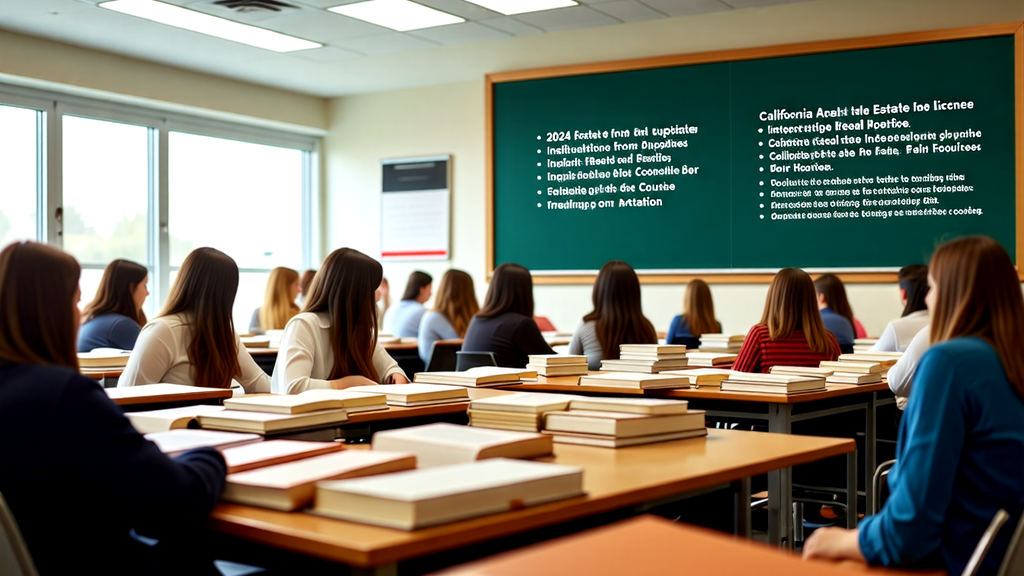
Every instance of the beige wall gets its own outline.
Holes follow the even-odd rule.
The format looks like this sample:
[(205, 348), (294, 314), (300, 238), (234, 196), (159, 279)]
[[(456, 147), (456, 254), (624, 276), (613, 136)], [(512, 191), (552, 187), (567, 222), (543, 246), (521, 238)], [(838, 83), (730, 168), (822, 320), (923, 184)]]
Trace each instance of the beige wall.
[[(451, 265), (473, 274), (481, 300), (485, 289), (484, 220), (484, 90), (483, 80), (335, 99), (329, 105), (330, 126), (325, 142), (325, 249), (350, 246), (379, 255), (380, 158), (448, 153), (454, 156), (452, 219), (452, 261), (443, 263), (387, 264), (384, 271), (393, 283), (393, 292), (400, 292), (410, 271), (417, 268), (439, 275)], [(609, 29), (599, 28), (504, 41), (509, 51), (491, 71), (506, 69), (509, 61), (521, 68), (580, 61), (581, 46), (590, 46), (603, 59), (687, 52), (943, 28), (1024, 19), (1024, 3), (1017, 0), (829, 0), (641, 23)], [(767, 285), (712, 285), (718, 316), (728, 332), (743, 332), (760, 317)], [(536, 286), (537, 314), (548, 315), (561, 330), (572, 330), (590, 306), (590, 286)], [(851, 285), (848, 290), (853, 308), (870, 333), (877, 336), (901, 308), (894, 285)], [(680, 309), (684, 285), (648, 285), (643, 288), (644, 310), (660, 331), (666, 329), (671, 316)], [(523, 223), (523, 234), (530, 234), (529, 223)], [(561, 47), (569, 56), (557, 57)]]

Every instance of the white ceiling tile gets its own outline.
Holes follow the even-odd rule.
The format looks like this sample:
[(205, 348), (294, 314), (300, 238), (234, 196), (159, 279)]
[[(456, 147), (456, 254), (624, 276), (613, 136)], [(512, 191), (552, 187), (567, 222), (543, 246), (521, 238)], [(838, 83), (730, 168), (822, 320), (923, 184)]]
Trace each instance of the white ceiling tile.
[(760, 7), (781, 4), (799, 2), (805, 0), (720, 0), (723, 2), (738, 9), (753, 7)]
[(634, 22), (638, 21), (665, 18), (666, 15), (648, 7), (635, 0), (614, 0), (609, 2), (594, 5), (593, 9), (604, 13), (624, 22)]
[(391, 31), (386, 28), (323, 10), (310, 10), (302, 12), (282, 15), (262, 22), (261, 26), (287, 34), (324, 43), (331, 43), (342, 40), (386, 34)]
[(516, 15), (516, 19), (541, 28), (548, 32), (572, 29), (616, 24), (620, 23), (618, 20), (584, 6), (578, 6)]
[(482, 20), (479, 23), (508, 33), (517, 36), (525, 36), (543, 33), (542, 29), (531, 25), (511, 17), (501, 17)]
[(461, 0), (414, 0), (417, 2), (442, 11), (459, 16), (471, 21), (474, 21), (502, 15), (500, 13), (492, 11), (475, 4)]
[(716, 0), (642, 0), (643, 3), (654, 9), (673, 17), (709, 13), (730, 10), (730, 6)]
[(330, 63), (365, 57), (365, 56), (356, 52), (332, 46), (326, 46), (322, 48), (309, 50), (302, 50), (289, 53), (289, 55), (306, 60), (323, 63)]
[(438, 47), (437, 43), (432, 42), (399, 32), (394, 32), (384, 35), (341, 41), (334, 43), (338, 46), (364, 54), (373, 56)]
[(366, 0), (297, 0), (293, 2), (293, 0), (283, 0), (290, 3), (299, 4), (311, 7), (324, 9), (336, 6), (355, 3), (364, 1)]
[(511, 34), (493, 29), (473, 22), (418, 30), (408, 33), (422, 38), (447, 45), (486, 41), (507, 38), (512, 36)]

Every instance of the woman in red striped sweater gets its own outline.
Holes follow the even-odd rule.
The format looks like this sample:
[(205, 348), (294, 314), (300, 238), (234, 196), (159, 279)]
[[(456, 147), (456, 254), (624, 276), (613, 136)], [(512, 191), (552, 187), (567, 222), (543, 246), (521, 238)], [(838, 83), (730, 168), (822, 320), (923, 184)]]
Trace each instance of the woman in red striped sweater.
[(774, 365), (795, 366), (817, 366), (822, 360), (836, 360), (841, 351), (834, 335), (825, 329), (818, 308), (814, 284), (806, 272), (797, 268), (785, 268), (777, 273), (770, 285), (761, 321), (748, 332), (733, 368), (738, 371), (767, 373)]

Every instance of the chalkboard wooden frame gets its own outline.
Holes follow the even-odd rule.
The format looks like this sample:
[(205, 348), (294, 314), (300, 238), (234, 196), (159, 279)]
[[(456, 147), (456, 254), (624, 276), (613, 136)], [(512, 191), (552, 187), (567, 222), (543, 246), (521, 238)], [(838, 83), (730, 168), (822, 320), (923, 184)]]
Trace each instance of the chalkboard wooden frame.
[[(654, 57), (493, 73), (485, 76), (485, 197), (486, 273), (489, 280), (495, 267), (494, 206), (494, 111), (493, 107), (494, 85), (498, 83), (680, 66), (854, 50), (1002, 36), (1014, 36), (1016, 207), (1016, 254), (1024, 254), (1024, 21), (865, 37)], [(751, 274), (723, 272), (708, 274), (640, 274), (640, 282), (648, 284), (681, 284), (699, 278), (712, 283), (768, 283), (774, 274), (766, 273)], [(863, 283), (890, 283), (898, 280), (895, 272), (853, 272), (838, 274), (844, 282)], [(593, 284), (595, 274), (582, 273), (561, 275), (534, 275), (535, 284)], [(1018, 266), (1019, 277), (1024, 281), (1024, 271)]]

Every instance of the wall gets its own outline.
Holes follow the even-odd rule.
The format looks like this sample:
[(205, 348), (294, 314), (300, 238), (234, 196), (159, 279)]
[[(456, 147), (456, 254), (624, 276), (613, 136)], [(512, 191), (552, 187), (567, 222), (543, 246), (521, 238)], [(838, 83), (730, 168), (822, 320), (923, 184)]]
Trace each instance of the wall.
[[(329, 102), (329, 133), (325, 140), (325, 239), (327, 250), (348, 245), (378, 256), (379, 252), (380, 158), (450, 153), (454, 158), (452, 238), (453, 256), (451, 263), (387, 264), (384, 271), (394, 284), (393, 292), (400, 292), (409, 271), (419, 268), (438, 275), (451, 265), (473, 274), (481, 301), (484, 293), (484, 87), (482, 78), (476, 81), (340, 98)], [(581, 46), (593, 45), (597, 54), (608, 54), (612, 47), (622, 46), (620, 58), (840, 38), (1024, 20), (1024, 4), (1018, 0), (831, 0), (728, 12), (522, 38), (504, 42), (510, 54), (501, 62), (515, 61), (520, 68), (548, 65), (554, 57), (562, 64), (575, 59), (549, 56), (564, 41), (567, 53), (578, 54)], [(718, 316), (727, 332), (744, 332), (760, 318), (767, 285), (712, 285)], [(548, 315), (560, 330), (571, 330), (590, 308), (590, 286), (536, 286), (537, 314)], [(849, 285), (848, 291), (853, 308), (871, 335), (879, 335), (887, 322), (898, 315), (901, 309), (895, 285)], [(666, 329), (671, 316), (679, 311), (684, 289), (682, 285), (643, 286), (644, 311), (660, 331)], [(523, 234), (530, 234), (530, 222), (523, 222)]]

